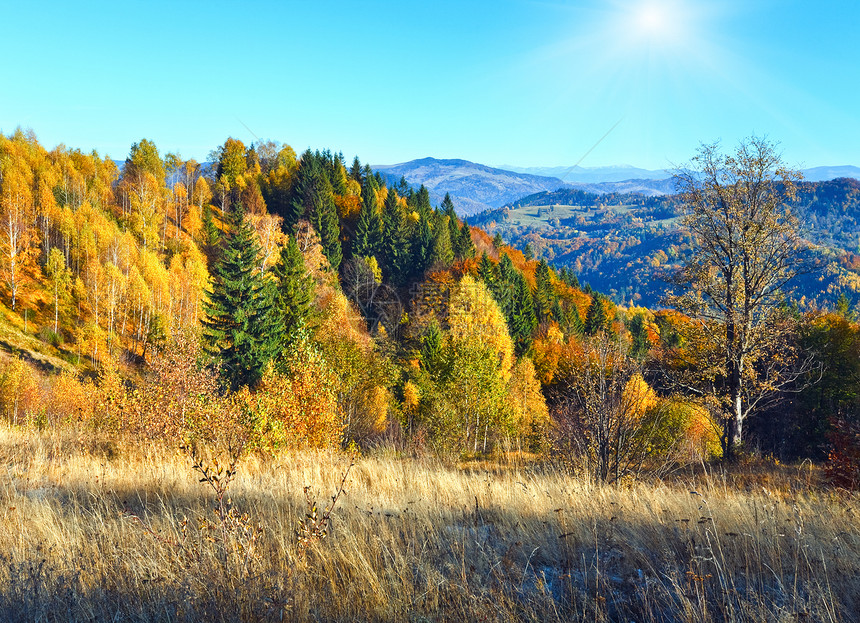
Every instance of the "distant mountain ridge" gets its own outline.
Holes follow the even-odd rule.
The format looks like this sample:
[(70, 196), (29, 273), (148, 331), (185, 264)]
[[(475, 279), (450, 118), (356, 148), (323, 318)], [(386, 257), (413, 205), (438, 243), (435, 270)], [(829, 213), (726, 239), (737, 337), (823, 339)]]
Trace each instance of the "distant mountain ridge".
[(446, 193), (450, 194), (460, 216), (467, 216), (490, 209), (497, 208), (525, 196), (539, 192), (556, 190), (566, 185), (557, 178), (518, 173), (495, 168), (460, 159), (437, 159), (429, 157), (393, 165), (372, 165), (373, 169), (382, 173), (394, 182), (403, 177), (414, 186), (423, 185), (429, 190), (434, 203), (439, 203)]
[(804, 169), (801, 171), (804, 181), (815, 182), (829, 181), (839, 178), (851, 178), (860, 180), (860, 167), (849, 165), (844, 165), (840, 166), (822, 166)]
[(595, 184), (615, 182), (622, 182), (632, 180), (664, 180), (671, 177), (671, 172), (665, 169), (661, 170), (649, 170), (627, 165), (621, 165), (601, 167), (583, 167), (579, 166), (569, 167), (560, 166), (554, 167), (518, 167), (511, 165), (500, 165), (500, 169), (521, 173), (544, 176), (555, 177), (569, 184)]
[[(514, 172), (545, 176), (555, 177), (568, 184), (584, 189), (580, 184), (599, 184), (651, 180), (664, 182), (672, 177), (672, 169), (649, 170), (627, 165), (621, 165), (601, 167), (566, 167), (562, 166), (552, 167), (519, 167), (511, 165), (500, 165), (500, 169)], [(849, 165), (840, 165), (836, 166), (821, 166), (803, 169), (801, 171), (804, 181), (816, 182), (833, 180), (839, 178), (849, 178), (860, 179), (860, 167)], [(602, 192), (616, 192), (603, 189)]]
[[(460, 216), (467, 216), (509, 205), (529, 195), (563, 189), (576, 189), (599, 195), (610, 194), (632, 194), (653, 197), (675, 194), (676, 190), (671, 173), (666, 170), (650, 170), (624, 165), (612, 167), (537, 167), (523, 168), (519, 167), (497, 168), (461, 159), (439, 159), (429, 157), (393, 165), (373, 165), (373, 169), (379, 171), (395, 184), (402, 176), (413, 186), (424, 185), (430, 192), (432, 203), (439, 204), (446, 193), (450, 194)], [(841, 178), (860, 179), (860, 167), (844, 165), (815, 167), (801, 171), (805, 181), (818, 182)]]

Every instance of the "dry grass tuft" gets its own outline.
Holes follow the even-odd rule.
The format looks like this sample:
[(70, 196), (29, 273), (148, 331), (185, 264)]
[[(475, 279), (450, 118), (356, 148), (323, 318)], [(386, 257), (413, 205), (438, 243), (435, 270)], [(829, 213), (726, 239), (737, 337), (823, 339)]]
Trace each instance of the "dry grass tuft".
[(305, 486), (323, 513), (350, 463), (343, 455), (307, 452), (269, 458), (252, 456), (241, 462), (228, 494), (229, 512), (220, 509), (184, 454), (155, 448), (147, 450), (79, 440), (71, 433), (49, 435), (0, 428), (0, 617), (4, 621), (262, 621), (266, 620), (403, 621), (851, 621), (860, 618), (860, 532), (858, 496), (815, 488), (809, 468), (786, 468), (755, 480), (756, 468), (734, 475), (696, 474), (671, 482), (601, 488), (550, 470), (523, 466), (492, 470), (473, 465), (467, 470), (428, 461), (368, 457), (357, 459), (321, 537), (301, 540), (309, 525)]

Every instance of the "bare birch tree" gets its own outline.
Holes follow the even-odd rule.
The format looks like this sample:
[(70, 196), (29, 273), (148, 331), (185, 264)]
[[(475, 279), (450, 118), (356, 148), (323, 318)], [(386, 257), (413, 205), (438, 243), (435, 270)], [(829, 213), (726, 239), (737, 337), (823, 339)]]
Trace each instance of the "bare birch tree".
[(686, 209), (683, 221), (693, 240), (693, 252), (677, 281), (686, 291), (668, 301), (692, 318), (706, 343), (712, 348), (716, 359), (708, 372), (722, 411), (724, 456), (730, 458), (744, 440), (744, 422), (766, 396), (771, 396), (798, 376), (788, 349), (781, 350), (790, 324), (785, 322), (784, 297), (787, 286), (803, 267), (798, 221), (787, 203), (795, 197), (795, 186), (801, 174), (786, 167), (774, 144), (763, 138), (751, 137), (741, 142), (732, 154), (722, 154), (719, 144), (702, 145), (691, 165), (675, 175)]

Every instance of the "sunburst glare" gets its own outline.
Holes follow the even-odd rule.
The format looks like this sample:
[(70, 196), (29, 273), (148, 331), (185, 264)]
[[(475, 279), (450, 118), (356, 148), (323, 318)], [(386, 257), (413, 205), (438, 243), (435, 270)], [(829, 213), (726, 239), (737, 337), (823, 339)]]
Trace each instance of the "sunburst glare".
[(680, 3), (667, 0), (661, 2), (650, 0), (646, 2), (635, 4), (628, 4), (620, 6), (622, 18), (622, 27), (627, 33), (627, 42), (631, 44), (646, 44), (653, 47), (671, 48), (680, 46), (684, 41), (686, 35), (691, 27), (688, 14), (684, 6)]

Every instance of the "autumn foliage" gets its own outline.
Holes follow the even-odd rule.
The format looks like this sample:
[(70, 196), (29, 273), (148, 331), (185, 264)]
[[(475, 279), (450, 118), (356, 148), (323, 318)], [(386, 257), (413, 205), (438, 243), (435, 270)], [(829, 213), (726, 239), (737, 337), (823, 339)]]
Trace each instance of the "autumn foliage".
[[(554, 268), (530, 248), (518, 250), (459, 219), (450, 196), (434, 207), (427, 189), (385, 179), (356, 158), (350, 166), (340, 153), (308, 150), (299, 156), (287, 145), (226, 139), (206, 165), (162, 152), (147, 138), (132, 145), (125, 163), (61, 146), (48, 151), (32, 135), (20, 131), (0, 138), (0, 307), (11, 353), (0, 360), (0, 416), (12, 426), (66, 427), (136, 443), (225, 445), (272, 453), (301, 448), (370, 448), (386, 442), (406, 452), (434, 452), (449, 457), (503, 456), (513, 451), (583, 469), (598, 481), (614, 481), (649, 470), (720, 457), (727, 433), (716, 399), (725, 377), (707, 339), (707, 325), (673, 309), (623, 308), (579, 281), (571, 270)], [(860, 370), (855, 363), (860, 333), (847, 305), (839, 313), (796, 318), (783, 313), (786, 324), (770, 351), (749, 361), (745, 374), (770, 382), (773, 396), (795, 395), (785, 420), (793, 441), (780, 447), (798, 457), (813, 453), (830, 454), (831, 478), (845, 486), (853, 471), (853, 434)], [(751, 420), (754, 439), (777, 448), (778, 414), (762, 408)], [(765, 374), (777, 363), (797, 360), (800, 352), (821, 363), (793, 376)], [(227, 340), (222, 330), (238, 316), (245, 322)]]

